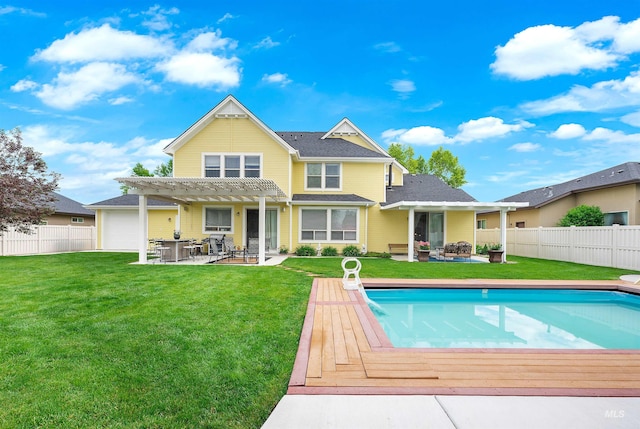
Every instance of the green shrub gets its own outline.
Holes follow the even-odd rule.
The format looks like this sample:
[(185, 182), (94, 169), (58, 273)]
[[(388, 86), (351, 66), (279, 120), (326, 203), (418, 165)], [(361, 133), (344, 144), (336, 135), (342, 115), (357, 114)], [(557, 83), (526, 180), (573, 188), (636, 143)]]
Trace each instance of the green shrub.
[(343, 255), (347, 257), (354, 257), (361, 256), (361, 253), (358, 247), (354, 245), (350, 245), (343, 248)]
[(364, 257), (381, 258), (387, 259), (391, 258), (391, 254), (390, 254), (387, 252), (367, 252), (367, 253), (360, 255)]
[(565, 216), (559, 221), (558, 226), (564, 227), (575, 226), (600, 226), (604, 225), (604, 215), (598, 206), (594, 206), (580, 205), (569, 210)]
[(334, 247), (329, 246), (322, 249), (321, 254), (323, 256), (338, 256), (338, 252), (336, 248)]
[(296, 248), (295, 253), (298, 256), (315, 256), (316, 254), (316, 249), (313, 247), (308, 245), (304, 245)]
[(281, 246), (279, 249), (279, 254), (287, 254), (288, 252), (288, 248), (285, 246)]
[(480, 255), (484, 255), (488, 254), (488, 251), (489, 249), (487, 244), (483, 244), (485, 245), (477, 245), (476, 248), (476, 254)]

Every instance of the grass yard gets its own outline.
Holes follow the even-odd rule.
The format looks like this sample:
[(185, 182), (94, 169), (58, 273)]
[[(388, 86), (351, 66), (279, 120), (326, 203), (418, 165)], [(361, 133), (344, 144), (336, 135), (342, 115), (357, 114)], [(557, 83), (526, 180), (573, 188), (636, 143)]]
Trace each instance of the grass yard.
[[(342, 278), (341, 258), (290, 258), (277, 267), (146, 265), (129, 265), (138, 255), (117, 253), (80, 253), (70, 254), (0, 258), (0, 428), (186, 428), (259, 428), (287, 389), (312, 280), (308, 274)], [(631, 271), (514, 257), (508, 257), (515, 264), (414, 263), (362, 258), (362, 277), (447, 278), (614, 279)]]

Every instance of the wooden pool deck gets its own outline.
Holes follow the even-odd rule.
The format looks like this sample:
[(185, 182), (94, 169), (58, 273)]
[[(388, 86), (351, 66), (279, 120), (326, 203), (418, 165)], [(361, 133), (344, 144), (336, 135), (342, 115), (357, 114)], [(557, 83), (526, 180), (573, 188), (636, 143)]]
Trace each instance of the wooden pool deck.
[[(341, 279), (315, 279), (313, 284), (296, 360), (288, 390), (288, 394), (443, 394), (488, 395), (597, 396), (640, 396), (640, 350), (540, 350), (518, 349), (403, 349), (393, 347), (359, 292), (343, 290)], [(619, 281), (561, 281), (439, 280), (409, 280), (363, 279), (365, 286), (404, 287), (408, 286), (462, 288), (571, 288), (640, 291), (640, 287)]]

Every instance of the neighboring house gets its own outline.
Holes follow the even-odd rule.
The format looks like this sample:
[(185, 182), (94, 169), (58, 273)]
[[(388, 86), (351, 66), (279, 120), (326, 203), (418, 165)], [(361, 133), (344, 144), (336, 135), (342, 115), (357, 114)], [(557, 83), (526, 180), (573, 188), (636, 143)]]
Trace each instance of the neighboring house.
[[(135, 195), (121, 195), (121, 196), (105, 200), (86, 206), (91, 209), (91, 214), (95, 212), (98, 234), (97, 248), (104, 250), (137, 250), (139, 235), (139, 197)], [(148, 198), (147, 205), (149, 216), (147, 233), (150, 238), (172, 237), (178, 212), (177, 204)]]
[[(628, 162), (601, 171), (559, 184), (526, 191), (506, 198), (500, 201), (507, 202), (529, 202), (529, 207), (520, 208), (508, 214), (507, 226), (523, 228), (528, 227), (552, 227), (557, 225), (570, 209), (580, 205), (598, 206), (605, 215), (605, 225), (619, 224), (624, 225), (640, 225), (640, 162)], [(499, 227), (498, 212), (478, 214), (477, 223), (477, 228), (494, 228)]]
[(54, 207), (54, 213), (45, 217), (42, 224), (49, 225), (64, 226), (68, 225), (79, 226), (95, 226), (95, 215), (93, 211), (87, 209), (80, 203), (55, 192), (51, 192), (55, 198)]
[[(434, 248), (450, 241), (475, 241), (476, 210), (499, 210), (505, 212), (525, 204), (503, 203), (480, 203), (464, 191), (451, 188), (439, 179), (426, 175), (412, 176), (380, 146), (346, 118), (326, 132), (274, 132), (232, 96), (228, 96), (166, 147), (164, 151), (173, 157), (173, 178), (129, 177), (116, 179), (139, 196), (140, 209), (144, 212), (150, 198), (174, 201), (179, 205), (174, 228), (181, 230), (183, 237), (203, 238), (213, 233), (231, 235), (236, 243), (246, 245), (249, 238), (258, 237), (265, 246), (260, 249), (259, 262), (264, 262), (265, 250), (276, 251), (283, 246), (292, 251), (303, 244), (318, 249), (329, 246), (342, 250), (345, 246), (354, 245), (360, 250), (382, 252), (388, 251), (390, 243), (411, 244), (415, 238), (429, 240)], [(146, 250), (139, 246), (140, 262), (146, 261)], [(408, 245), (409, 260), (413, 260), (413, 245)], [(107, 241), (108, 230), (98, 234)], [(150, 226), (155, 215), (149, 211)], [(141, 236), (137, 243), (144, 243), (146, 237)], [(91, 206), (100, 209), (104, 202)], [(147, 235), (155, 235), (149, 227)]]

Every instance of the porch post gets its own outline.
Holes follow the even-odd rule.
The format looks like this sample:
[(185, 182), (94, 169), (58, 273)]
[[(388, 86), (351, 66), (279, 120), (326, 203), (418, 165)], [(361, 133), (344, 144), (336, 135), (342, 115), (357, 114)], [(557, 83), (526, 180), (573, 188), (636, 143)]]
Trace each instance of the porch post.
[(414, 232), (415, 227), (414, 223), (415, 217), (414, 215), (415, 211), (415, 207), (410, 207), (408, 217), (408, 262), (414, 262), (414, 243), (413, 243), (415, 239)]
[(260, 196), (259, 199), (259, 253), (258, 264), (262, 266), (265, 262), (265, 228), (266, 206), (266, 199), (264, 196)]
[(147, 263), (148, 229), (147, 199), (146, 195), (139, 195), (139, 264), (145, 264)]
[(500, 243), (503, 251), (502, 256), (502, 263), (506, 262), (506, 244), (507, 238), (506, 240), (507, 232), (506, 221), (506, 217), (507, 209), (501, 209), (500, 214)]

